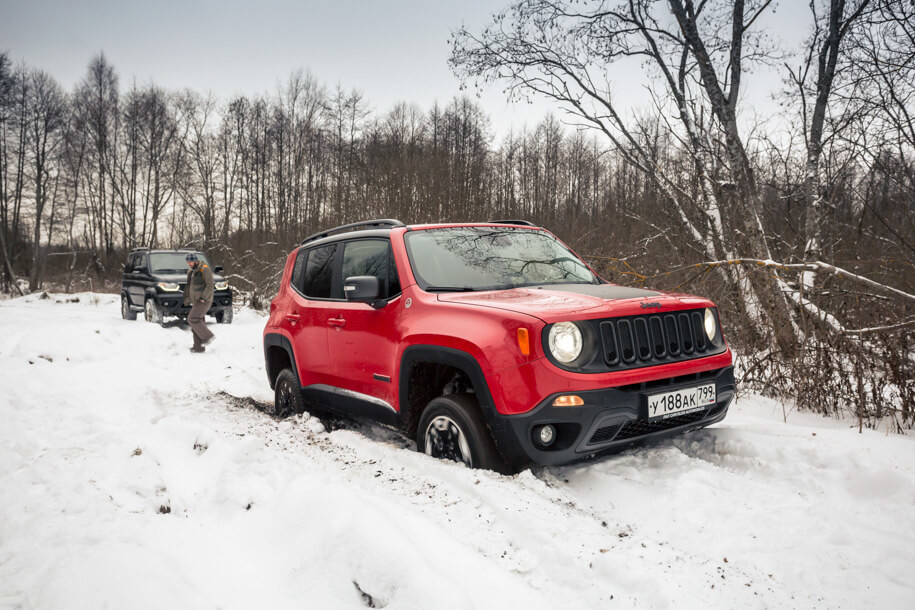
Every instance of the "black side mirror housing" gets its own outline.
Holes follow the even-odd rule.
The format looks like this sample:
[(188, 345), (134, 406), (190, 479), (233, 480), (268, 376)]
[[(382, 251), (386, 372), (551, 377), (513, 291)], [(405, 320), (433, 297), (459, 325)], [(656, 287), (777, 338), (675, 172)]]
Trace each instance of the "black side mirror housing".
[(213, 269), (215, 273), (222, 273), (224, 269), (222, 266), (215, 266)]
[(343, 287), (345, 297), (349, 301), (366, 303), (376, 309), (382, 308), (387, 304), (384, 300), (380, 298), (381, 290), (380, 284), (378, 278), (373, 276), (353, 276), (345, 279)]

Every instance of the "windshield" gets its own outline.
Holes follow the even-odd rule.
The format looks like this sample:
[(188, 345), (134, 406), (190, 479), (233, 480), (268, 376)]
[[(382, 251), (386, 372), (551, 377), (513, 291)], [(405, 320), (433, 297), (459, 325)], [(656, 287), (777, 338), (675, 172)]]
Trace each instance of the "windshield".
[(575, 255), (549, 234), (537, 230), (495, 227), (460, 227), (412, 231), (406, 234), (405, 239), (412, 267), (420, 286), (426, 291), (455, 291), (488, 290), (537, 285), (572, 283), (599, 284), (599, 279)]
[[(186, 258), (187, 252), (160, 252), (158, 253), (151, 253), (149, 257), (150, 261), (151, 273), (166, 274), (171, 274), (186, 273), (188, 269)], [(198, 252), (196, 255), (201, 262), (209, 265), (209, 261), (204, 254)]]

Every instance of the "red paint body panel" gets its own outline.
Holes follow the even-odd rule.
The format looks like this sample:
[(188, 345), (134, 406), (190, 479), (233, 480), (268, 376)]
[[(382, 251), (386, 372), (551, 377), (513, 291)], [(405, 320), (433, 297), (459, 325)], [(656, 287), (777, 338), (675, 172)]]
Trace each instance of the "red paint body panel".
[[(574, 373), (560, 369), (545, 357), (541, 333), (546, 325), (565, 320), (589, 320), (647, 314), (646, 302), (659, 303), (662, 313), (715, 306), (711, 301), (686, 294), (664, 293), (652, 297), (611, 300), (573, 293), (523, 288), (486, 292), (429, 294), (417, 287), (404, 243), (406, 231), (457, 226), (500, 226), (498, 225), (429, 225), (390, 229), (389, 236), (403, 292), (379, 310), (360, 303), (306, 299), (289, 286), (296, 250), (288, 256), (280, 290), (272, 304), (264, 334), (280, 334), (291, 342), (302, 386), (325, 384), (364, 394), (383, 401), (399, 412), (403, 397), (399, 396), (400, 363), (405, 349), (415, 345), (441, 346), (465, 352), (476, 360), (487, 382), (498, 413), (509, 416), (528, 412), (554, 393), (604, 389), (729, 367), (733, 361), (729, 346), (719, 355), (607, 373)], [(529, 330), (531, 355), (523, 356), (517, 342), (517, 329), (523, 327)], [(379, 380), (376, 374), (390, 380)]]

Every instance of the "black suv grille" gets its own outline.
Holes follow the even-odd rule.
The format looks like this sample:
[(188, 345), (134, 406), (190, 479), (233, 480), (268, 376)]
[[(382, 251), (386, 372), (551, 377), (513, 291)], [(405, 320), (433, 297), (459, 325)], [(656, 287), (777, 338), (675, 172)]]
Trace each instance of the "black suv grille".
[(704, 310), (689, 310), (685, 311), (603, 320), (599, 325), (605, 363), (612, 369), (634, 368), (696, 358), (722, 351), (724, 346), (720, 347), (708, 341), (704, 328)]

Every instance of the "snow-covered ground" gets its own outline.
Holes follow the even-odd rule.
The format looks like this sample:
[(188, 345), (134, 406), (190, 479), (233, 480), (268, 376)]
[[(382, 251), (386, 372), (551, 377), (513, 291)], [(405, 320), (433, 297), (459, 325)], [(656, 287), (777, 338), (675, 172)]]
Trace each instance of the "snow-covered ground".
[(255, 407), (273, 399), (263, 368), (261, 337), (263, 317), (242, 310), (231, 326), (213, 326), (217, 339), (204, 355), (189, 354), (189, 330), (121, 320), (116, 296), (84, 294), (39, 300), (37, 295), (0, 302), (0, 609), (361, 608), (366, 606), (409, 609), (520, 608), (915, 608), (915, 447), (911, 438), (853, 429), (849, 424), (793, 412), (784, 424), (781, 404), (761, 398), (742, 399), (717, 427), (590, 463), (560, 468), (536, 468), (510, 478), (440, 462), (414, 452), (410, 440), (382, 427), (305, 416), (276, 422)]

